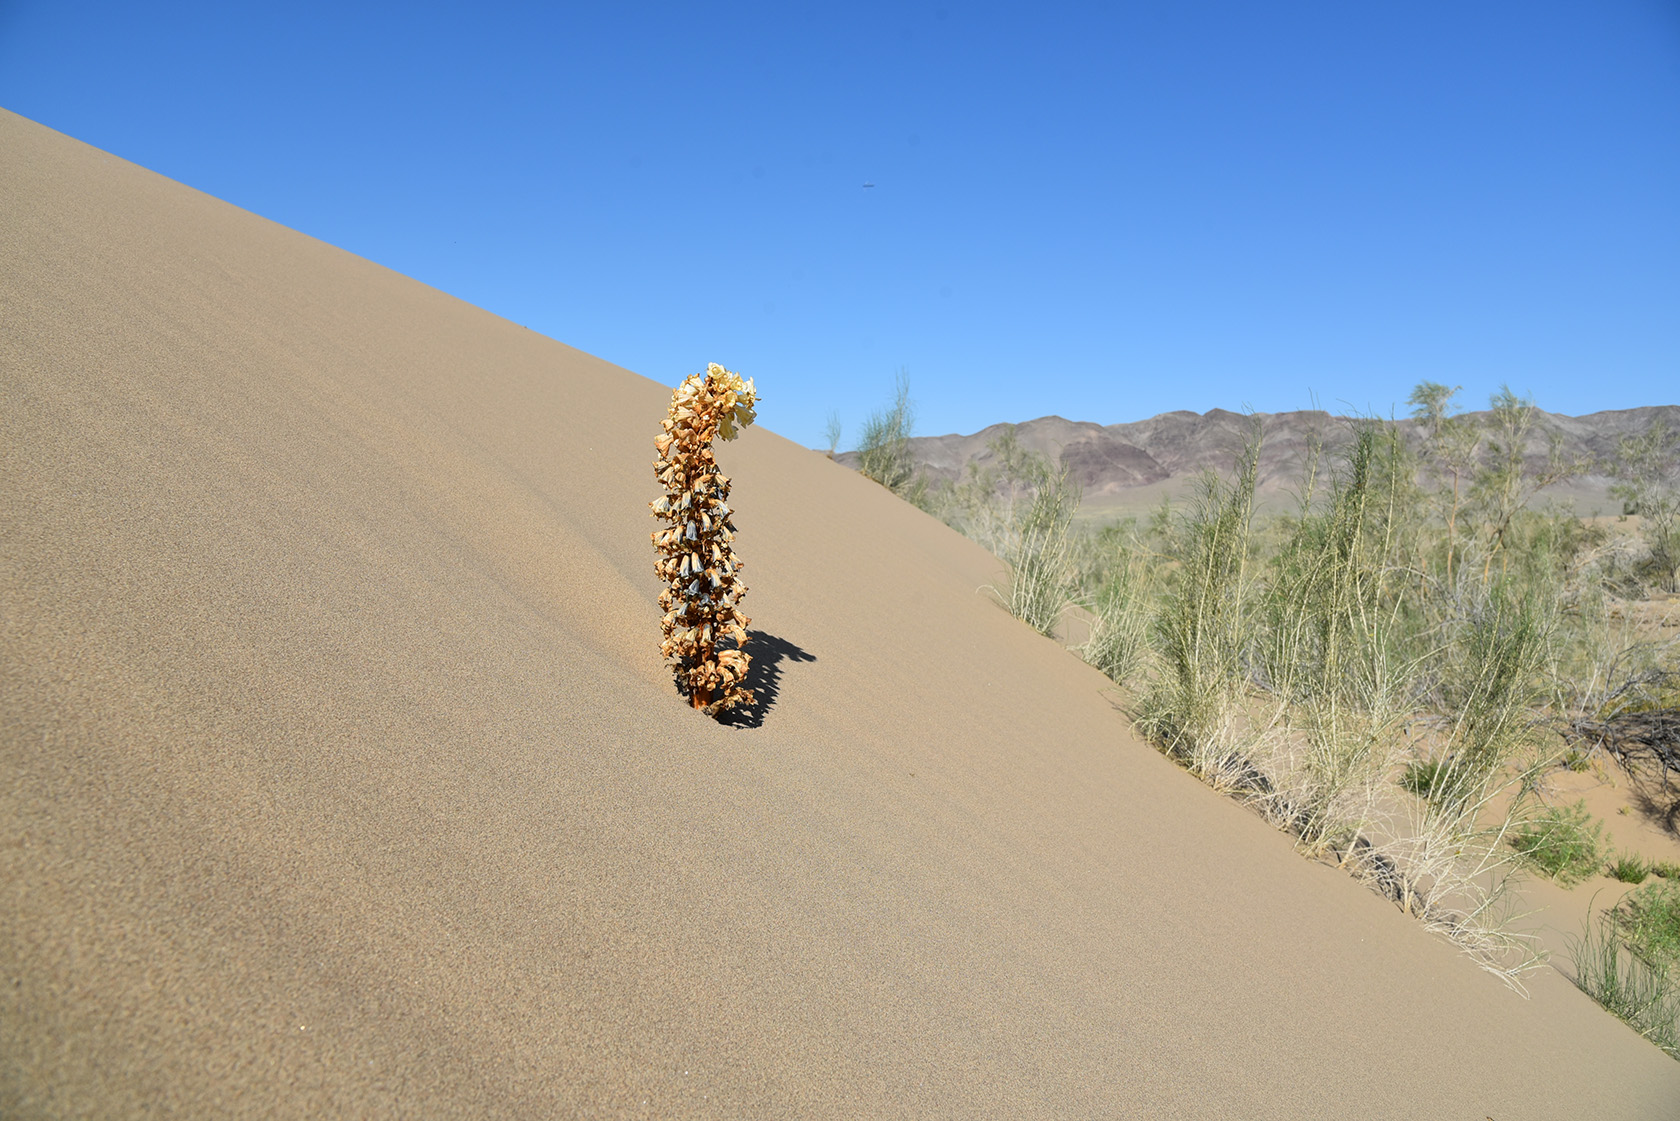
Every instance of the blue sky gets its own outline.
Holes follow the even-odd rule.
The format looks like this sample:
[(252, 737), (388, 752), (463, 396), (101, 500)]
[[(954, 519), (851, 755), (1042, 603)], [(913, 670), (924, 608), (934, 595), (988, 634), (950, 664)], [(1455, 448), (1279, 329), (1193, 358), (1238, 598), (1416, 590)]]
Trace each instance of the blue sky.
[(106, 3), (0, 0), (0, 105), (668, 384), (714, 360), (758, 379), (768, 427), (815, 446), (833, 409), (851, 438), (907, 369), (924, 435), (1049, 414), (1113, 424), (1176, 408), (1285, 410), (1309, 405), (1390, 413), (1422, 378), (1460, 385), (1475, 408), (1503, 381), (1559, 413), (1680, 402), (1680, 0), (1100, 4), (588, 5)]

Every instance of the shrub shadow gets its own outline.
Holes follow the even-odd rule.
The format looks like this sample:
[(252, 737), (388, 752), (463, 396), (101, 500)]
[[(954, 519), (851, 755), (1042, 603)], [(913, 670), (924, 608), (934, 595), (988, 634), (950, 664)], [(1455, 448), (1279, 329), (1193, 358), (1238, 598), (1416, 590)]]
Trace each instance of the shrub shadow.
[(1670, 782), (1636, 771), (1623, 768), (1630, 780), (1628, 785), (1629, 799), (1635, 809), (1650, 822), (1660, 827), (1671, 836), (1680, 837), (1680, 791)]
[(751, 661), (744, 685), (754, 693), (755, 701), (750, 705), (737, 707), (717, 716), (718, 722), (727, 726), (751, 728), (761, 727), (769, 710), (776, 704), (784, 659), (796, 662), (815, 662), (816, 657), (783, 638), (760, 631), (750, 631), (746, 649)]

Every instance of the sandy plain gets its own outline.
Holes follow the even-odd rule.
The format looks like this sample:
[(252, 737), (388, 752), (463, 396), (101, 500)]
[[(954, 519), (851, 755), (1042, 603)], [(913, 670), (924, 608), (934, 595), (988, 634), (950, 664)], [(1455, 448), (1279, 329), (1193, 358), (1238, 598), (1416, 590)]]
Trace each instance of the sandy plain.
[[(0, 764), (0, 1116), (701, 1117), (1680, 1118), (1680, 1067), (1549, 971), (1523, 1000), (1365, 888), (1296, 854), (1289, 839), (1180, 771), (1132, 735), (1100, 676), (979, 594), (1000, 572), (980, 548), (829, 460), (756, 427), (726, 448), (767, 705), (743, 726), (720, 726), (685, 709), (661, 663), (650, 544), (651, 444), (670, 389), (8, 113), (0, 112), (0, 622)], [(750, 370), (770, 399), (775, 372)]]

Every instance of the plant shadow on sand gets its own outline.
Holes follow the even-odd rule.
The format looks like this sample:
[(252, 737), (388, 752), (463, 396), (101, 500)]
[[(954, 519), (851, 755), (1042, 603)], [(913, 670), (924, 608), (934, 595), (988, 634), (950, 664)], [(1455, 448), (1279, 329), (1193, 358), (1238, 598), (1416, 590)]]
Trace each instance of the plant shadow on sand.
[(1629, 799), (1635, 809), (1649, 821), (1661, 827), (1671, 836), (1680, 837), (1680, 791), (1669, 781), (1663, 781), (1651, 776), (1635, 772), (1629, 774)]
[(719, 716), (719, 723), (735, 727), (756, 728), (762, 725), (767, 714), (776, 702), (782, 673), (781, 663), (785, 660), (797, 662), (815, 662), (816, 657), (783, 638), (760, 631), (751, 631), (747, 647), (751, 662), (744, 685), (754, 693), (755, 701), (750, 705), (738, 707)]

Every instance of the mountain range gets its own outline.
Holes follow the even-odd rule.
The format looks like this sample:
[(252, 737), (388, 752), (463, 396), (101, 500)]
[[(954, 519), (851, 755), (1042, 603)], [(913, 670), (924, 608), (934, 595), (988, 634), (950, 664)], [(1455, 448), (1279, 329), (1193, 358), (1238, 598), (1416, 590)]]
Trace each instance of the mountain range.
[[(910, 447), (917, 474), (933, 485), (960, 480), (995, 459), (994, 444), (1012, 428), (1019, 445), (1066, 469), (1082, 490), (1085, 516), (1131, 514), (1183, 493), (1202, 471), (1229, 472), (1258, 421), (1261, 435), (1257, 493), (1262, 508), (1284, 504), (1296, 488), (1313, 442), (1319, 440), (1333, 464), (1338, 449), (1346, 445), (1358, 420), (1318, 410), (1245, 414), (1217, 408), (1202, 414), (1180, 409), (1139, 421), (1107, 425), (1047, 416), (1015, 425), (995, 424), (973, 434), (912, 437)], [(1586, 464), (1585, 472), (1542, 493), (1541, 498), (1568, 502), (1581, 514), (1612, 513), (1620, 508), (1608, 492), (1614, 480), (1610, 472), (1620, 440), (1645, 433), (1657, 420), (1680, 432), (1680, 404), (1596, 412), (1579, 418), (1537, 410), (1525, 451), (1536, 470), (1545, 464), (1554, 444), (1564, 460)], [(1424, 434), (1421, 422), (1408, 418), (1394, 421), (1415, 450), (1421, 450)], [(1485, 428), (1492, 413), (1483, 411), (1461, 415)], [(859, 454), (853, 450), (835, 457), (855, 469)]]

